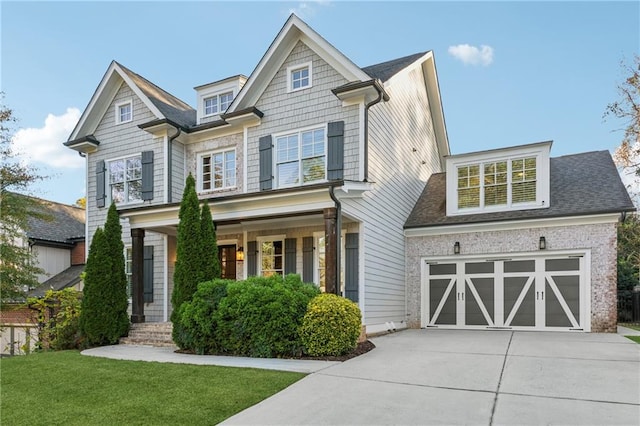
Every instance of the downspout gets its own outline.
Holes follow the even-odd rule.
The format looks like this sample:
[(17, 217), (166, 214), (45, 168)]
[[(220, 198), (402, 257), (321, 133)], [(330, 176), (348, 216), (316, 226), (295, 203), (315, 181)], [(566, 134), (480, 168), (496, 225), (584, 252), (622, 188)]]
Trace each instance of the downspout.
[(389, 99), (383, 88), (381, 91), (377, 80), (374, 85), (373, 85), (378, 93), (378, 97), (365, 105), (364, 114), (364, 160), (363, 158), (364, 166), (364, 177), (363, 181), (368, 183), (368, 128), (369, 112), (369, 108), (378, 103), (384, 98), (385, 102)]
[(335, 195), (334, 190), (336, 185), (331, 185), (329, 188), (329, 194), (332, 200), (334, 201), (336, 210), (336, 226), (337, 230), (336, 241), (336, 274), (337, 280), (336, 291), (336, 295), (340, 296), (341, 290), (341, 238), (342, 230), (341, 207), (341, 203)]
[(175, 139), (180, 135), (182, 131), (181, 128), (177, 127), (177, 131), (175, 135), (171, 136), (168, 140), (168, 145), (167, 149), (168, 149), (167, 155), (168, 159), (167, 164), (168, 169), (167, 172), (167, 202), (170, 203), (172, 202), (172, 156), (173, 158), (172, 151), (172, 144)]

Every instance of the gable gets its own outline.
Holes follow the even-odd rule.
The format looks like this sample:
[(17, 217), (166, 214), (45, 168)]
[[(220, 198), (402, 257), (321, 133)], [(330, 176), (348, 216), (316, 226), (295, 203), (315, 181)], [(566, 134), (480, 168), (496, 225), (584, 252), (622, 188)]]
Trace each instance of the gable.
[(312, 29), (298, 17), (292, 14), (274, 40), (250, 76), (243, 89), (233, 102), (227, 112), (228, 113), (254, 106), (283, 64), (300, 40), (333, 68), (344, 77), (346, 81), (366, 81), (371, 79), (368, 75), (344, 55)]

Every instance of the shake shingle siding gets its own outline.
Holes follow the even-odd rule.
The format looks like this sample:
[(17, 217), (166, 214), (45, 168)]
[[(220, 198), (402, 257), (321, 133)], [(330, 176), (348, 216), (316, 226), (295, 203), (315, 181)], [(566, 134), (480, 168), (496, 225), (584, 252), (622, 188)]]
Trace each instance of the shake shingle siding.
[[(258, 139), (263, 136), (290, 131), (313, 126), (324, 126), (327, 122), (343, 120), (345, 124), (345, 180), (357, 179), (358, 163), (358, 105), (343, 107), (341, 102), (330, 90), (348, 82), (342, 76), (303, 43), (298, 42), (256, 104), (257, 108), (264, 113), (260, 126), (249, 128), (248, 137), (248, 159), (247, 188), (249, 193), (259, 191), (259, 160)], [(312, 61), (312, 87), (287, 94), (287, 67)]]
[(396, 77), (386, 89), (390, 97), (390, 101), (373, 106), (370, 111), (369, 130), (369, 180), (375, 188), (362, 199), (347, 199), (343, 201), (343, 213), (359, 218), (364, 222), (363, 227), (364, 243), (365, 321), (367, 325), (380, 324), (389, 321), (399, 322), (406, 320), (405, 257), (405, 241), (402, 229), (407, 216), (413, 207), (431, 173), (440, 171), (440, 163), (428, 101), (421, 68), (418, 67)]

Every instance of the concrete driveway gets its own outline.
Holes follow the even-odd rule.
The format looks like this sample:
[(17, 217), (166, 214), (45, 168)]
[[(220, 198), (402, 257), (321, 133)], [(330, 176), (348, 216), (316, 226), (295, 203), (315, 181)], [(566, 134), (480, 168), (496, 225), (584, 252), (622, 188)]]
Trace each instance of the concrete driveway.
[(272, 397), (228, 419), (223, 424), (369, 424), (438, 424), (511, 425), (517, 424), (638, 425), (640, 417), (640, 346), (619, 335), (581, 333), (443, 330), (409, 330), (372, 339), (377, 348), (367, 354), (312, 374)]

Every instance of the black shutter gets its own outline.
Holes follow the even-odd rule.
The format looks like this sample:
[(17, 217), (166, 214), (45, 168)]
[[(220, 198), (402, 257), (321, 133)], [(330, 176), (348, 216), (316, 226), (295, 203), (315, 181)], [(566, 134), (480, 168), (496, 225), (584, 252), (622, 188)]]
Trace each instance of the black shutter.
[(272, 189), (273, 172), (272, 167), (272, 137), (270, 135), (259, 138), (259, 157), (260, 179), (260, 191)]
[(106, 172), (105, 165), (105, 161), (101, 160), (96, 163), (96, 199), (97, 207), (105, 207), (106, 194), (105, 191), (105, 176)]
[(314, 247), (313, 248), (314, 241), (314, 237), (303, 237), (303, 282), (308, 283), (312, 283), (314, 279), (314, 257), (313, 253)]
[(144, 151), (141, 156), (142, 170), (142, 200), (153, 200), (154, 174), (153, 155), (153, 151)]
[(296, 238), (286, 238), (285, 241), (285, 257), (284, 272), (285, 274), (296, 273)]
[(354, 302), (358, 302), (359, 270), (359, 233), (347, 233), (345, 240), (345, 297)]
[(149, 303), (153, 302), (153, 289), (154, 283), (153, 270), (154, 272), (153, 263), (153, 246), (144, 246), (143, 265), (143, 271), (144, 303)]
[(247, 242), (246, 254), (247, 268), (247, 272), (248, 276), (253, 276), (257, 275), (257, 243), (258, 242), (254, 241)]
[(327, 159), (327, 180), (339, 180), (343, 179), (344, 175), (344, 121), (328, 122), (328, 132), (327, 136), (328, 140)]

